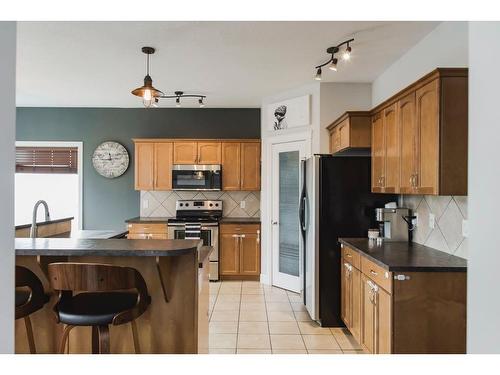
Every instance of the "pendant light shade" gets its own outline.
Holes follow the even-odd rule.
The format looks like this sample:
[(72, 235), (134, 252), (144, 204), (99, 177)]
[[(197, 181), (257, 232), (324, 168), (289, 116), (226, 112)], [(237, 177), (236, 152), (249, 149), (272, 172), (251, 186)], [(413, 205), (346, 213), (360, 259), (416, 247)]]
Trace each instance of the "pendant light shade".
[(147, 74), (144, 79), (144, 85), (133, 90), (132, 91), (131, 93), (136, 96), (143, 98), (145, 100), (150, 100), (156, 97), (161, 97), (164, 93), (160, 91), (153, 87), (151, 77)]

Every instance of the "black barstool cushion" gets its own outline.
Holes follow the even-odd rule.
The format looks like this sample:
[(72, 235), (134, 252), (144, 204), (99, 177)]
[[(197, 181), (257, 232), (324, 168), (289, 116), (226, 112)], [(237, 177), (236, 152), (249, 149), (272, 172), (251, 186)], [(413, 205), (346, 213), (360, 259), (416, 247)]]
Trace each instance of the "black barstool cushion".
[(111, 325), (113, 318), (119, 313), (131, 309), (136, 305), (138, 294), (125, 292), (99, 292), (97, 293), (83, 293), (70, 297), (62, 298), (56, 307), (59, 314), (60, 322), (69, 325), (84, 326)]
[(30, 297), (31, 293), (32, 292), (28, 289), (22, 289), (16, 288), (15, 293), (15, 306), (18, 307), (23, 305), (27, 303)]

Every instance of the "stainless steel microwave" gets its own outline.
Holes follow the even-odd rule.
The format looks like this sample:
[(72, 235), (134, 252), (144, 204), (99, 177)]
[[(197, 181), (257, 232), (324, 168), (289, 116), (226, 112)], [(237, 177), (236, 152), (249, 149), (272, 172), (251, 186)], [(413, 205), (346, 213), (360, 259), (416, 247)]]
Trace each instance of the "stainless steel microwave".
[(221, 165), (183, 165), (177, 164), (172, 166), (172, 186), (173, 190), (186, 190), (205, 191), (209, 190), (216, 191), (221, 190), (222, 186), (222, 176)]

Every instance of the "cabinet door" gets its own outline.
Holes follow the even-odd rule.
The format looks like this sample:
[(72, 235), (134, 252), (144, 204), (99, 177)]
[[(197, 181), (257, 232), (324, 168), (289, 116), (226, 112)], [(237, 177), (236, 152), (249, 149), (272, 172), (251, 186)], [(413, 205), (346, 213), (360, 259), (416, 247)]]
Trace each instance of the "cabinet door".
[(336, 127), (332, 129), (329, 135), (330, 139), (329, 141), (330, 143), (330, 153), (332, 154), (336, 152), (337, 151), (335, 141), (336, 143), (336, 139), (337, 127)]
[(197, 164), (198, 155), (197, 142), (173, 142), (173, 149), (174, 147), (173, 154), (174, 164)]
[(382, 117), (381, 113), (378, 113), (373, 116), (372, 121), (372, 192), (382, 192), (382, 178), (384, 173), (385, 165), (385, 155), (384, 132), (384, 126)]
[(349, 120), (348, 118), (343, 121), (337, 126), (338, 130), (338, 149), (341, 150), (345, 149), (350, 147), (350, 133)]
[(240, 252), (239, 256), (240, 260), (240, 275), (260, 275), (260, 232), (258, 233), (247, 233), (240, 235)]
[(198, 159), (197, 164), (221, 164), (221, 142), (198, 142), (198, 149), (197, 153), (198, 155)]
[(155, 156), (154, 187), (155, 190), (172, 190), (172, 175), (173, 153), (173, 144), (170, 142), (163, 143), (155, 143)]
[(391, 297), (383, 288), (379, 288), (377, 292), (376, 305), (376, 340), (377, 354), (390, 354), (392, 351), (392, 318)]
[(239, 236), (235, 234), (225, 233), (220, 233), (220, 275), (235, 275), (239, 274), (240, 269), (239, 268)]
[(361, 339), (361, 343), (364, 348), (371, 353), (375, 353), (375, 316), (374, 293), (369, 283), (370, 281), (366, 276), (362, 274), (361, 277), (361, 299), (362, 297), (361, 306), (361, 318), (362, 326)]
[(418, 132), (417, 143), (417, 171), (416, 182), (418, 194), (438, 194), (439, 160), (439, 84), (438, 79), (436, 79), (416, 91), (416, 116)]
[(261, 187), (260, 165), (261, 147), (260, 142), (245, 142), (241, 144), (241, 190), (252, 191), (260, 191)]
[(361, 273), (359, 270), (353, 267), (351, 274), (351, 313), (350, 326), (349, 328), (352, 334), (357, 341), (360, 342), (361, 332)]
[(154, 143), (148, 143), (135, 143), (135, 190), (154, 190)]
[(400, 164), (399, 130), (396, 112), (396, 104), (394, 104), (384, 109), (383, 114), (385, 145), (385, 166), (382, 181), (384, 192), (393, 193), (399, 192)]
[(240, 144), (239, 142), (222, 142), (222, 190), (240, 190), (241, 171)]
[(351, 273), (349, 269), (350, 265), (342, 258), (341, 271), (341, 317), (344, 322), (349, 330), (351, 327), (351, 296), (352, 298), (351, 289)]
[(405, 194), (415, 193), (414, 189), (416, 162), (416, 145), (417, 133), (415, 113), (415, 92), (410, 94), (399, 100), (398, 105), (398, 117), (400, 128), (401, 156), (400, 159), (400, 193)]

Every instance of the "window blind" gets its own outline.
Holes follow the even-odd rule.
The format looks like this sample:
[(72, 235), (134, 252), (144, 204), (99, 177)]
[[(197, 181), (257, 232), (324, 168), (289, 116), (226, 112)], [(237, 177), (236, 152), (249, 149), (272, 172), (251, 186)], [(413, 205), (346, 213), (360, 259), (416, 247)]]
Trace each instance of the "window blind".
[(16, 147), (16, 173), (46, 173), (44, 174), (58, 173), (77, 174), (78, 156), (77, 147)]

